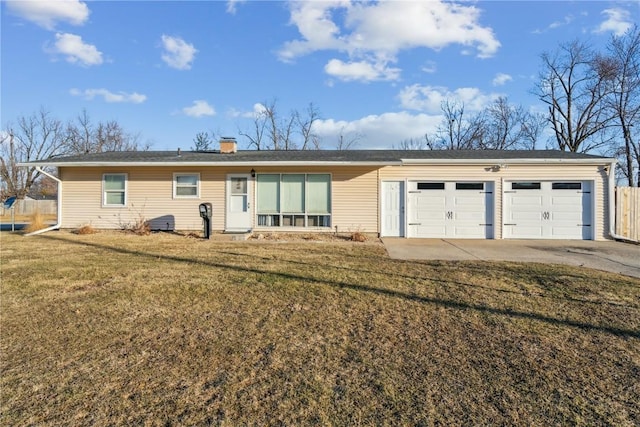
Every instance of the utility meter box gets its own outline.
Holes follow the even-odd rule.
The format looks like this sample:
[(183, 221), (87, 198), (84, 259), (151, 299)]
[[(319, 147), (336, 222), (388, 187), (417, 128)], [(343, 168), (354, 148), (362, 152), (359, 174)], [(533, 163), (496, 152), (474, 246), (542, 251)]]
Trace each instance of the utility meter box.
[(213, 211), (211, 203), (201, 203), (199, 206), (199, 213), (203, 221), (203, 234), (205, 239), (210, 239), (212, 225), (211, 224), (212, 217)]

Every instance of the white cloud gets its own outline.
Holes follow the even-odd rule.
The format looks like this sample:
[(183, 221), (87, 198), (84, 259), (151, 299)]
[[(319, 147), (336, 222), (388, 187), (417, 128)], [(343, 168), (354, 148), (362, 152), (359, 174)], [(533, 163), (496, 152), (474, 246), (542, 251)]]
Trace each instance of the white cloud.
[(234, 14), (236, 13), (237, 9), (237, 5), (241, 3), (243, 3), (247, 0), (227, 0), (227, 5), (226, 9), (227, 13)]
[(427, 61), (423, 66), (421, 69), (423, 72), (431, 74), (431, 73), (435, 73), (437, 70), (437, 64), (433, 61)]
[(492, 82), (493, 86), (501, 86), (507, 83), (508, 82), (513, 80), (512, 76), (508, 74), (502, 73), (498, 73), (495, 77)]
[(440, 115), (414, 114), (404, 112), (390, 112), (377, 115), (371, 115), (352, 121), (346, 121), (330, 119), (316, 121), (312, 130), (321, 138), (324, 146), (328, 148), (336, 145), (339, 137), (342, 133), (346, 140), (358, 138), (356, 149), (374, 149), (391, 148), (398, 145), (401, 141), (413, 138), (422, 138), (424, 134), (435, 131), (442, 118)]
[(83, 91), (76, 88), (70, 89), (70, 94), (74, 96), (81, 96), (88, 100), (91, 100), (98, 96), (103, 98), (105, 102), (112, 103), (132, 103), (137, 104), (142, 103), (147, 99), (146, 95), (143, 95), (136, 92), (132, 93), (121, 92), (114, 93), (106, 89), (101, 88), (99, 89), (87, 89)]
[(207, 101), (203, 100), (196, 100), (191, 107), (185, 107), (182, 109), (182, 113), (188, 116), (198, 118), (205, 116), (214, 116), (216, 113), (213, 107), (209, 105)]
[(633, 24), (633, 23), (630, 17), (630, 13), (626, 10), (618, 8), (612, 8), (601, 11), (601, 14), (607, 16), (606, 20), (601, 23), (595, 31), (597, 33), (611, 32), (618, 36), (623, 35)]
[(54, 54), (60, 54), (65, 56), (67, 61), (74, 64), (79, 64), (84, 66), (99, 65), (103, 63), (102, 53), (93, 45), (85, 43), (80, 36), (67, 33), (59, 33), (55, 34), (56, 40), (53, 48), (48, 50)]
[(405, 87), (398, 95), (402, 107), (407, 109), (426, 112), (434, 114), (441, 112), (441, 107), (443, 102), (449, 100), (455, 101), (464, 104), (466, 111), (473, 112), (481, 111), (483, 109), (494, 100), (498, 98), (501, 94), (484, 94), (479, 88), (459, 88), (451, 92), (447, 88), (435, 86), (424, 86), (417, 84)]
[(187, 70), (191, 68), (191, 64), (195, 58), (195, 54), (198, 52), (192, 44), (185, 42), (182, 38), (162, 35), (162, 46), (164, 50), (162, 54), (162, 58), (165, 63), (171, 67), (181, 70)]
[(23, 0), (19, 1), (7, 1), (6, 5), (9, 11), (48, 30), (54, 30), (57, 22), (65, 22), (74, 25), (83, 25), (88, 19), (90, 12), (86, 4), (78, 0)]
[(232, 108), (227, 111), (227, 116), (234, 118), (246, 118), (253, 119), (264, 113), (266, 111), (266, 107), (261, 103), (255, 103), (252, 111), (242, 111)]
[(362, 81), (366, 82), (384, 80), (398, 80), (400, 73), (400, 68), (389, 68), (386, 63), (378, 62), (373, 64), (366, 61), (358, 61), (346, 63), (338, 59), (332, 59), (326, 64), (324, 69), (326, 73), (343, 81)]
[(472, 49), (482, 58), (493, 56), (501, 45), (490, 28), (479, 25), (480, 11), (474, 6), (440, 1), (398, 1), (382, 2), (318, 1), (306, 2), (290, 2), (290, 23), (296, 26), (301, 35), (300, 39), (286, 42), (278, 53), (281, 60), (290, 61), (300, 56), (319, 50), (333, 50), (346, 53), (353, 64), (365, 58), (374, 57), (376, 62), (394, 62), (398, 53), (403, 50), (423, 47), (439, 50), (453, 44), (461, 45), (467, 49)]

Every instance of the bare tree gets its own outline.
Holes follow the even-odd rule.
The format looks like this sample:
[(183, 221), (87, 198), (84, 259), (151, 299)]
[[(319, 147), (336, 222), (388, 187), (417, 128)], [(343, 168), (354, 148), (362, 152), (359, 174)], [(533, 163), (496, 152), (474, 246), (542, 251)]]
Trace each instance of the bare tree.
[(396, 148), (395, 144), (392, 148), (402, 150), (424, 150), (429, 148), (427, 138), (427, 134), (422, 138), (411, 138), (405, 139), (400, 142)]
[(443, 120), (434, 133), (425, 135), (426, 146), (430, 149), (446, 149), (450, 150), (473, 149), (481, 147), (485, 136), (485, 118), (483, 114), (479, 114), (473, 115), (467, 118), (465, 114), (465, 108), (463, 103), (453, 100), (445, 100), (441, 106), (443, 114)]
[(345, 133), (345, 127), (343, 126), (340, 131), (337, 142), (336, 147), (337, 150), (349, 150), (354, 148), (363, 137), (362, 133), (354, 132), (349, 132)]
[(36, 113), (18, 118), (17, 126), (9, 125), (0, 143), (0, 174), (5, 185), (4, 196), (15, 196), (21, 199), (28, 193), (40, 175), (35, 166), (20, 167), (16, 164), (35, 160), (50, 158), (64, 153), (65, 148), (62, 123), (51, 116), (49, 112), (42, 108)]
[(211, 136), (208, 132), (200, 132), (196, 134), (196, 136), (193, 141), (195, 145), (191, 149), (194, 151), (206, 151), (211, 150), (213, 144), (215, 140), (215, 134), (211, 132)]
[(69, 121), (64, 132), (65, 146), (65, 152), (69, 154), (76, 154), (106, 152), (111, 151), (129, 151), (148, 150), (150, 145), (141, 143), (139, 134), (133, 134), (129, 133), (115, 120), (93, 124), (86, 110), (83, 110), (81, 114), (73, 121)]
[(313, 126), (320, 118), (320, 113), (313, 103), (309, 103), (306, 110), (306, 114), (304, 117), (297, 112), (295, 113), (296, 123), (302, 138), (301, 145), (301, 150), (314, 149), (320, 149), (320, 141), (317, 135), (313, 131)]
[(319, 119), (319, 112), (313, 103), (309, 104), (303, 115), (298, 110), (292, 110), (288, 115), (281, 115), (278, 108), (277, 101), (273, 100), (260, 104), (261, 108), (254, 113), (252, 125), (250, 131), (239, 129), (239, 134), (247, 138), (249, 147), (258, 150), (273, 150), (320, 149), (320, 141), (318, 137), (313, 131), (314, 125)]
[(594, 53), (585, 42), (574, 41), (563, 45), (553, 54), (545, 53), (541, 55), (542, 69), (535, 92), (548, 107), (548, 119), (555, 134), (557, 146), (560, 150), (575, 152), (587, 152), (605, 145), (609, 142), (605, 132), (611, 124), (612, 117), (605, 107), (604, 99), (608, 94), (610, 74), (597, 67)]
[(485, 112), (484, 131), (484, 137), (477, 148), (486, 149), (508, 150), (513, 149), (534, 149), (538, 138), (542, 129), (540, 117), (525, 111), (523, 107), (509, 104), (507, 97), (500, 97), (490, 104)]
[(640, 129), (636, 126), (640, 121), (640, 28), (636, 25), (622, 36), (613, 36), (608, 45), (608, 57), (602, 60), (603, 65), (613, 68), (612, 90), (608, 105), (622, 134), (622, 142), (615, 152), (621, 156), (621, 170), (630, 186), (640, 186)]
[(238, 130), (238, 134), (248, 139), (248, 145), (250, 149), (260, 150), (267, 149), (264, 139), (267, 125), (266, 115), (263, 109), (258, 111), (254, 112), (253, 117), (252, 126), (249, 131), (243, 130), (239, 128)]

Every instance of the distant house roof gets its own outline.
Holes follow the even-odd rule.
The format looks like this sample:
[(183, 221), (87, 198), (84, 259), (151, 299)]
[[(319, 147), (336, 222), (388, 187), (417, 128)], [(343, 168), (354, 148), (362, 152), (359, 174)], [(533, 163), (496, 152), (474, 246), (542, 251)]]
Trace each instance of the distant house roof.
[(221, 153), (217, 151), (137, 151), (92, 153), (33, 161), (20, 165), (53, 166), (176, 166), (180, 165), (197, 166), (218, 166), (229, 165), (242, 166), (265, 165), (367, 165), (438, 164), (452, 164), (500, 162), (505, 163), (579, 163), (600, 164), (611, 163), (614, 159), (593, 155), (552, 150), (246, 150), (233, 153)]

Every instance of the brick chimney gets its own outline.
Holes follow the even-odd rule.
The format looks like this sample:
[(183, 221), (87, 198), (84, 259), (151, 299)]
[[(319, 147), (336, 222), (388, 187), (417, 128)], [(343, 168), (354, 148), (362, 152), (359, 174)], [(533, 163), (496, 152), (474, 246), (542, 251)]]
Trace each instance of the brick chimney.
[(220, 146), (220, 152), (221, 154), (225, 154), (236, 153), (237, 151), (237, 143), (234, 137), (222, 137), (219, 142)]

